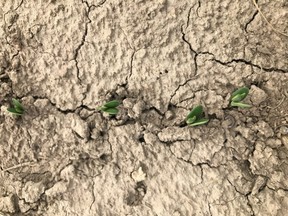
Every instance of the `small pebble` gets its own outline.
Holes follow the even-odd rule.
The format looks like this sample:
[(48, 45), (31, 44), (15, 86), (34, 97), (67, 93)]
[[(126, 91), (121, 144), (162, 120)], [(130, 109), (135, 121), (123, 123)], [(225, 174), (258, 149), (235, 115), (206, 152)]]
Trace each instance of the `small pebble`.
[(168, 110), (165, 114), (165, 118), (168, 120), (172, 120), (174, 116), (174, 113), (172, 111)]
[(283, 135), (287, 135), (288, 133), (288, 127), (284, 126), (281, 126), (279, 131), (281, 131), (279, 132)]

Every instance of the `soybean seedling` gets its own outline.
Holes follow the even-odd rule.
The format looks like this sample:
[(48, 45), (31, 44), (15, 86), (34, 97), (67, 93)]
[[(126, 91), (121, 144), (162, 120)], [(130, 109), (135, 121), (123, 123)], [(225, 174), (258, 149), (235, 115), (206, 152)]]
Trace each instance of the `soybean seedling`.
[(204, 113), (203, 110), (203, 106), (199, 105), (192, 109), (192, 110), (188, 115), (186, 118), (186, 121), (187, 125), (192, 126), (194, 126), (206, 124), (209, 120), (210, 119), (203, 118)]
[(21, 103), (17, 100), (13, 98), (12, 97), (12, 101), (13, 107), (8, 108), (7, 111), (13, 114), (14, 115), (21, 116), (24, 112), (24, 108)]
[(112, 100), (112, 101), (106, 103), (102, 106), (98, 108), (98, 109), (111, 115), (116, 115), (119, 111), (116, 107), (120, 105), (120, 102), (116, 100)]
[(251, 105), (240, 102), (245, 99), (249, 92), (249, 88), (245, 87), (241, 87), (243, 88), (240, 88), (234, 92), (232, 93), (230, 105), (234, 107), (246, 108), (250, 108), (251, 106)]

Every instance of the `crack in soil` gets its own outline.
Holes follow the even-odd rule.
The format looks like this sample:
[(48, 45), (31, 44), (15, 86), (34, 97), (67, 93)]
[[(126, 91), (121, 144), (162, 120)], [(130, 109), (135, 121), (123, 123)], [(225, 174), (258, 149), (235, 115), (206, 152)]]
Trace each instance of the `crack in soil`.
[(255, 216), (255, 214), (252, 204), (251, 204), (249, 199), (248, 196), (253, 192), (251, 191), (250, 191), (246, 194), (244, 194), (239, 191), (238, 190), (235, 185), (233, 185), (231, 181), (227, 178), (227, 180), (232, 187), (233, 187), (236, 192), (242, 196), (244, 196), (247, 201), (247, 205), (248, 205), (252, 213), (252, 216)]
[(255, 64), (250, 61), (248, 61), (244, 59), (233, 59), (227, 62), (223, 62), (215, 58), (213, 60), (218, 63), (222, 65), (227, 66), (233, 63), (243, 63), (250, 66), (255, 67), (264, 71), (269, 72), (273, 72), (288, 73), (288, 69), (281, 69), (273, 67), (271, 68), (265, 68), (261, 66)]
[(197, 59), (198, 53), (194, 50), (193, 49), (190, 43), (186, 40), (184, 31), (183, 30), (183, 25), (181, 28), (182, 38), (182, 39), (187, 45), (188, 43), (189, 48), (194, 55), (194, 62), (195, 68), (195, 72), (193, 77), (186, 80), (185, 81), (185, 82), (179, 85), (178, 86), (174, 91), (173, 93), (170, 97), (168, 105), (169, 104), (170, 104), (173, 98), (181, 87), (185, 86), (187, 83), (193, 80), (198, 78), (198, 70)]
[[(197, 71), (197, 56), (201, 54), (207, 54), (212, 55), (214, 59), (213, 58), (214, 61), (223, 65), (226, 66), (230, 65), (232, 63), (244, 63), (244, 64), (252, 66), (267, 72), (273, 72), (288, 73), (288, 69), (282, 69), (273, 67), (269, 68), (266, 68), (256, 64), (252, 63), (252, 61), (251, 60), (239, 59), (233, 59), (227, 62), (224, 62), (220, 60), (218, 60), (214, 54), (206, 51), (196, 52), (198, 51), (194, 50), (191, 44), (185, 37), (185, 33), (182, 25), (181, 30), (182, 36), (182, 40), (187, 44), (188, 44), (190, 50), (195, 54), (194, 59), (196, 71)], [(245, 27), (245, 31), (247, 32), (247, 28), (249, 24), (253, 21), (258, 13), (258, 11), (256, 11), (253, 15), (251, 19), (246, 23)], [(190, 19), (191, 7), (190, 9), (187, 17), (187, 21), (186, 23), (187, 27), (186, 28), (188, 27), (189, 19)], [(201, 5), (200, 0), (199, 2), (199, 7), (196, 9), (198, 10)]]
[(248, 196), (251, 194), (249, 194), (244, 197), (247, 199), (247, 204), (252, 212), (252, 216), (256, 216), (252, 205), (250, 201)]
[(82, 36), (82, 39), (80, 43), (76, 49), (75, 48), (75, 53), (73, 59), (75, 62), (76, 63), (77, 77), (80, 83), (80, 85), (82, 85), (82, 81), (79, 75), (80, 71), (78, 66), (78, 62), (77, 58), (79, 54), (80, 49), (83, 47), (88, 33), (88, 25), (92, 22), (90, 18), (89, 19), (89, 14), (91, 10), (91, 5), (90, 7), (86, 1), (85, 2), (81, 1), (83, 2), (81, 3), (85, 3), (88, 8), (87, 12), (86, 13), (86, 17), (87, 15), (88, 22), (85, 23), (85, 27), (84, 32)]
[(137, 51), (140, 51), (138, 50), (136, 51), (133, 51), (133, 52), (131, 56), (130, 63), (130, 72), (128, 76), (126, 78), (126, 83), (124, 85), (125, 87), (128, 83), (130, 78), (131, 78), (133, 71), (133, 65), (134, 57)]
[[(82, 1), (82, 3), (86, 5), (88, 9), (86, 13), (88, 20), (85, 24), (85, 28), (80, 43), (75, 50), (74, 56), (72, 60), (76, 62), (77, 78), (82, 86), (82, 81), (80, 74), (79, 63), (77, 59), (81, 49), (85, 44), (88, 33), (88, 28), (92, 21), (89, 19), (89, 14), (93, 7), (99, 7), (107, 1), (103, 1), (98, 5), (89, 5), (87, 1)], [(160, 141), (157, 133), (156, 135), (157, 135), (159, 141), (165, 144), (175, 159), (200, 168), (201, 183), (199, 185), (203, 184), (204, 180), (204, 174), (203, 167), (207, 166), (212, 169), (217, 169), (221, 166), (226, 166), (226, 164), (222, 164), (214, 167), (208, 162), (193, 164), (190, 160), (196, 147), (196, 143), (191, 152), (188, 160), (176, 156), (176, 154), (172, 151), (171, 146), (175, 142), (164, 142)], [(181, 87), (187, 85), (189, 81), (198, 78), (198, 70), (197, 57), (202, 54), (206, 54), (214, 56), (214, 54), (207, 52), (196, 52), (185, 36), (183, 25), (181, 29), (182, 36), (182, 40), (188, 45), (192, 55), (194, 56), (195, 72), (194, 77), (186, 80), (177, 87), (170, 98), (169, 104)], [(249, 65), (268, 72), (275, 72), (287, 73), (288, 70), (275, 68), (262, 68), (262, 67), (244, 59), (233, 59), (227, 62), (223, 62), (215, 58), (212, 60), (222, 65), (229, 66), (230, 64), (237, 63)], [(55, 103), (52, 103), (48, 97), (42, 97), (32, 96), (34, 100), (41, 99), (47, 99), (51, 105), (56, 108), (57, 111), (64, 114), (71, 113), (78, 114), (76, 109), (86, 109), (94, 112), (87, 117), (88, 118), (98, 111), (96, 109), (92, 109), (84, 105), (83, 102), (86, 97), (87, 90), (84, 94), (84, 99), (81, 101), (81, 105), (72, 110), (63, 110), (57, 107)], [(48, 182), (50, 184), (45, 185), (44, 191), (36, 202), (36, 207), (31, 208), (26, 212), (32, 211), (32, 213), (37, 210), (42, 202), (46, 203), (45, 192), (61, 180), (55, 181), (56, 177), (60, 176), (61, 172), (68, 166), (72, 164), (70, 161), (68, 164), (64, 166), (52, 180)], [(249, 200), (250, 192), (246, 194), (241, 193), (232, 183), (227, 177), (227, 180), (237, 193), (247, 198), (247, 204), (250, 208), (254, 216), (255, 214), (252, 205)], [(131, 56), (130, 63), (130, 69), (129, 74), (126, 78), (126, 85), (128, 84), (129, 80), (133, 74), (133, 63), (136, 54), (139, 50), (134, 50)], [(92, 195), (93, 199), (89, 209), (91, 212), (92, 207), (96, 200), (96, 197), (94, 191), (95, 187), (95, 183), (92, 178)], [(111, 157), (113, 161), (113, 151), (112, 140), (110, 140), (109, 133), (107, 133), (106, 138), (107, 143), (110, 145)], [(288, 191), (288, 189), (282, 188), (273, 189), (265, 185), (257, 191), (259, 193), (266, 187), (275, 192), (278, 190)], [(245, 28), (246, 33), (249, 25), (255, 18), (259, 11), (256, 11), (251, 19), (246, 23)], [(186, 23), (187, 27), (190, 25), (190, 18), (193, 8), (192, 6), (189, 10)], [(153, 106), (147, 111), (153, 110), (162, 116), (161, 122), (163, 119), (163, 114)], [(223, 150), (223, 148), (229, 148), (224, 145), (221, 149), (213, 154), (211, 161), (217, 153)], [(201, 6), (201, 2), (199, 0), (196, 12), (198, 17), (199, 17), (198, 11)], [(211, 208), (212, 204), (208, 203), (209, 214), (212, 215)], [(255, 149), (255, 144), (253, 149), (248, 156), (253, 156)], [(76, 169), (82, 172), (88, 179), (93, 177), (85, 174), (82, 170)], [(73, 132), (78, 138), (83, 139), (83, 138), (73, 130)], [(0, 170), (8, 172), (6, 173), (13, 174), (1, 167)], [(19, 51), (11, 57), (12, 59), (18, 55)], [(120, 125), (132, 124), (129, 122), (125, 122)], [(91, 128), (88, 126), (90, 135), (89, 136), (91, 139)], [(26, 203), (25, 199), (17, 197), (17, 199), (22, 200)], [(116, 126), (104, 129), (107, 131)], [(15, 10), (23, 4), (23, 0)], [(176, 141), (191, 141), (189, 140), (182, 140), (180, 139)], [(140, 121), (141, 126), (145, 127), (141, 122)], [(253, 173), (250, 167), (250, 173)], [(31, 136), (27, 130), (29, 135), (31, 140)], [(236, 151), (233, 147), (229, 147)], [(132, 123), (135, 124), (135, 119)], [(182, 101), (188, 100), (186, 98)], [(143, 142), (145, 143), (145, 138)]]
[[(188, 28), (190, 19), (191, 12), (194, 6), (190, 7), (190, 8), (188, 12), (188, 16), (186, 24), (186, 30)], [(198, 16), (198, 7), (196, 11), (196, 12)], [(200, 1), (199, 2), (200, 4)]]
[(210, 216), (213, 216), (211, 210), (211, 205), (208, 201), (208, 208)]
[[(100, 7), (107, 1), (105, 0), (104, 0), (97, 5), (89, 5), (87, 1), (82, 0), (82, 3), (85, 4), (88, 9), (87, 8), (86, 15), (88, 20), (89, 21), (85, 23), (85, 27), (84, 32), (82, 36), (82, 39), (80, 43), (74, 52), (75, 52), (73, 59), (71, 59), (75, 61), (76, 70), (76, 74), (77, 78), (78, 79), (81, 86), (83, 86), (82, 79), (80, 78), (80, 74), (79, 63), (77, 59), (78, 56), (81, 48), (83, 47), (86, 41), (86, 38), (88, 34), (88, 25), (92, 23), (91, 19), (90, 19), (89, 15), (93, 8)], [(80, 107), (82, 106), (87, 96), (88, 87), (86, 84), (86, 92), (83, 93), (83, 98), (82, 98)], [(76, 109), (79, 108), (78, 106)]]
[(244, 29), (247, 34), (248, 31), (247, 29), (248, 27), (252, 22), (255, 18), (258, 13), (258, 11), (256, 11), (250, 19), (245, 25)]
[(197, 17), (199, 17), (200, 19), (199, 13), (200, 7), (201, 9), (201, 2), (202, 1), (198, 0), (198, 6), (196, 10)]
[[(15, 9), (12, 9), (8, 11), (3, 15), (3, 19), (6, 27), (6, 25), (7, 25), (6, 20), (5, 18), (8, 13), (12, 11), (17, 11), (22, 5), (24, 1), (25, 0), (20, 0), (22, 1), (18, 4), (20, 5), (17, 5)], [(11, 25), (7, 26), (7, 28), (10, 29), (15, 23), (14, 21)]]
[(91, 188), (92, 192), (92, 195), (93, 199), (89, 209), (90, 212), (91, 210), (91, 209), (96, 200), (96, 197), (94, 191), (95, 183), (93, 179), (92, 180), (92, 190)]

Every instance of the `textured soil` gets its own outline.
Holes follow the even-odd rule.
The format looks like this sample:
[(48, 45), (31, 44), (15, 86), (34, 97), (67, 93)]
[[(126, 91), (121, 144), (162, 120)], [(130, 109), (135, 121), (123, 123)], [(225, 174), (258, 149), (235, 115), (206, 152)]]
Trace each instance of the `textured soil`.
[[(288, 211), (288, 8), (287, 0), (258, 0), (257, 5), (251, 0), (156, 0), (86, 0), (30, 0), (0, 0), (0, 215), (87, 216), (244, 216), (286, 216)], [(210, 121), (206, 126), (187, 127), (183, 121), (190, 110), (197, 104), (202, 104)], [(245, 101), (252, 105), (251, 109), (230, 108), (229, 101), (232, 92), (243, 85), (252, 89)], [(97, 107), (112, 99), (121, 100), (120, 112), (115, 118), (96, 111)], [(13, 98), (19, 98), (26, 110), (24, 116), (16, 118), (6, 111)]]

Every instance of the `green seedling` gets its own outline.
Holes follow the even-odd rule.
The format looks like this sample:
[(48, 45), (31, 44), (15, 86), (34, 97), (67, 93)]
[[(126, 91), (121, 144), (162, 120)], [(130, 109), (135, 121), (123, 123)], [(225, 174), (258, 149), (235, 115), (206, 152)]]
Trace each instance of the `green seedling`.
[(204, 114), (203, 110), (203, 106), (199, 105), (197, 106), (190, 112), (186, 118), (186, 121), (187, 125), (192, 126), (202, 125), (208, 123), (209, 119), (203, 118)]
[(119, 111), (116, 107), (120, 105), (120, 102), (116, 100), (115, 100), (108, 102), (102, 106), (98, 108), (98, 109), (111, 115), (116, 115)]
[(249, 89), (247, 87), (243, 87), (241, 88), (240, 88), (234, 92), (232, 93), (230, 105), (234, 107), (246, 108), (250, 108), (251, 106), (251, 105), (240, 102), (245, 99), (249, 92)]
[(13, 107), (8, 108), (7, 111), (13, 114), (14, 115), (21, 116), (24, 112), (24, 108), (21, 103), (17, 100), (13, 98), (12, 101)]

